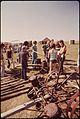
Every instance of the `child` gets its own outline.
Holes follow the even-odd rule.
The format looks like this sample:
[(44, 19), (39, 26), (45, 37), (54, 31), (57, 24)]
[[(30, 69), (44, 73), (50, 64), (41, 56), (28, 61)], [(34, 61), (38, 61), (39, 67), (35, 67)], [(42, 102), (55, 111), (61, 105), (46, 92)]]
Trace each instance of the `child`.
[(63, 64), (65, 60), (65, 56), (66, 52), (67, 48), (66, 50), (66, 45), (65, 45), (63, 40), (60, 40), (59, 43), (61, 47), (59, 53), (58, 51), (60, 58), (60, 62), (59, 62), (61, 65), (60, 69), (60, 73), (63, 74)]
[(26, 49), (29, 49), (29, 45), (28, 41), (24, 41), (24, 43), (22, 45), (21, 43), (20, 50), (18, 57), (20, 58), (18, 58), (19, 60), (20, 65), (22, 62), (22, 57), (23, 47), (26, 47)]
[(0, 56), (1, 68), (0, 76), (3, 77), (4, 77), (5, 73), (5, 68), (4, 57), (3, 52), (4, 54), (4, 44), (2, 44), (4, 43), (0, 44), (1, 49)]
[(37, 60), (37, 48), (36, 44), (37, 46), (37, 41), (35, 41), (33, 42), (32, 51), (32, 64), (36, 64)]
[(50, 75), (52, 70), (54, 70), (52, 69), (56, 67), (57, 59), (57, 51), (55, 49), (55, 44), (52, 43), (50, 46), (50, 49), (48, 53), (48, 58), (50, 62), (50, 68), (49, 73)]
[(27, 47), (23, 46), (22, 51), (22, 79), (26, 79), (25, 80), (27, 79), (27, 75), (26, 75), (28, 64), (28, 60), (29, 54), (27, 50)]
[(44, 58), (46, 58), (46, 54), (47, 48), (46, 42), (45, 41), (43, 46), (42, 46), (44, 54)]
[(11, 62), (13, 63), (13, 69), (15, 66), (14, 67), (13, 56), (13, 50), (10, 44), (9, 46), (8, 44), (6, 52), (6, 56), (8, 61), (8, 65), (7, 68), (10, 68)]
[(48, 53), (50, 49), (50, 42), (52, 41), (47, 41), (46, 47), (47, 45), (46, 54), (46, 61), (49, 63)]

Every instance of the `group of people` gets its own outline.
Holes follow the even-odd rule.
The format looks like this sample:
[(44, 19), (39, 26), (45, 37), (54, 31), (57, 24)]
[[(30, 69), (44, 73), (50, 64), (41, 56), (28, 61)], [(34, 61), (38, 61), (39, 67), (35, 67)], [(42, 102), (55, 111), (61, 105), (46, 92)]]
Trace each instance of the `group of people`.
[[(46, 61), (49, 65), (49, 73), (51, 73), (51, 71), (52, 71), (54, 67), (57, 62), (61, 64), (61, 71), (63, 74), (63, 63), (65, 59), (66, 49), (66, 45), (65, 45), (63, 40), (61, 40), (55, 44), (54, 41), (55, 40), (53, 40), (45, 42), (43, 46), (42, 47), (44, 52), (44, 56), (46, 60)], [(32, 48), (32, 54), (29, 53), (29, 42), (27, 41), (25, 41), (22, 46), (21, 49), (21, 51), (19, 53), (19, 63), (21, 63), (22, 67), (22, 74), (21, 72), (22, 76), (22, 79), (26, 79), (24, 80), (28, 79), (27, 74), (28, 60), (31, 54), (32, 58), (32, 64), (36, 64), (37, 63), (37, 59), (38, 55), (36, 54), (38, 54), (37, 49), (37, 41), (33, 41)], [(14, 53), (13, 47), (10, 45), (8, 45), (6, 51), (6, 56), (8, 63), (7, 68), (10, 68), (11, 61), (13, 65), (13, 69), (15, 66), (15, 64), (13, 59)], [(2, 64), (2, 68), (4, 68), (4, 70), (5, 70), (4, 66), (5, 68), (4, 58), (3, 54), (4, 44), (1, 44), (1, 56)]]
[(66, 46), (67, 45), (65, 45), (63, 40), (61, 40), (56, 43), (55, 43), (53, 39), (50, 41), (45, 42), (43, 46), (42, 46), (44, 53), (44, 57), (49, 64), (49, 72), (51, 75), (51, 71), (55, 68), (57, 63), (60, 64), (60, 71), (62, 75), (63, 73), (63, 64), (65, 59), (66, 49), (67, 51)]
[[(17, 59), (18, 63), (20, 63), (22, 67), (22, 70), (21, 75), (22, 79), (26, 79), (25, 80), (29, 78), (27, 78), (27, 74), (28, 60), (30, 55), (32, 56), (32, 64), (36, 64), (37, 58), (37, 45), (36, 47), (37, 41), (34, 41), (32, 47), (32, 53), (31, 55), (29, 51), (29, 42), (27, 41), (25, 41), (21, 47), (21, 49), (18, 54), (17, 57), (18, 55)], [(10, 44), (8, 44), (6, 48), (6, 56), (7, 64), (7, 68), (10, 68), (12, 63), (13, 65), (13, 70), (15, 68), (15, 64), (14, 59), (15, 61), (14, 56), (14, 49), (12, 45)], [(0, 43), (1, 49), (1, 54), (0, 52), (1, 57), (0, 55), (1, 65), (1, 76), (4, 76), (5, 74), (5, 60), (3, 59), (5, 59), (3, 54), (4, 54), (5, 45), (2, 43), (1, 45)]]

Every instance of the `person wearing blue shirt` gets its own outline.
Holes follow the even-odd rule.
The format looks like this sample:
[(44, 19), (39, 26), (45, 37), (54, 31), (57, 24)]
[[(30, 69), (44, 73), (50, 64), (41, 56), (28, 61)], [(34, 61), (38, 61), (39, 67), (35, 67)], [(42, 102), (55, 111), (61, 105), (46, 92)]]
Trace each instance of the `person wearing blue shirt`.
[(37, 48), (36, 44), (37, 46), (37, 41), (35, 41), (33, 42), (32, 51), (32, 64), (36, 64), (37, 60)]

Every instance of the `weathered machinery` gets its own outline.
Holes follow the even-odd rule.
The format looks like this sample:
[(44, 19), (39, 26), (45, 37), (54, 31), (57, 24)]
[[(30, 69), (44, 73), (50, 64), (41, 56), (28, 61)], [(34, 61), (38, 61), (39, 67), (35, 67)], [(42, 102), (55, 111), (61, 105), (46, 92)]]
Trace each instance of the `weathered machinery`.
[[(78, 74), (75, 72), (71, 74), (70, 75), (70, 76), (65, 79), (60, 83), (58, 82), (53, 85), (48, 85), (48, 80), (42, 76), (36, 75), (35, 75), (31, 77), (30, 77), (29, 81), (30, 80), (32, 84), (32, 86), (29, 90), (28, 93), (28, 97), (31, 99), (42, 98), (42, 101), (36, 103), (36, 108), (39, 112), (39, 110), (43, 110), (43, 112), (40, 116), (40, 117), (45, 118), (53, 118), (60, 117), (61, 113), (64, 113), (58, 108), (60, 108), (58, 104), (62, 102), (64, 102), (68, 100), (70, 105), (70, 101), (72, 103), (73, 100), (69, 101), (70, 100), (70, 96), (73, 96), (72, 99), (73, 97), (77, 98), (76, 97), (72, 95), (75, 93), (76, 89), (77, 88), (73, 85), (75, 87), (74, 90), (73, 89), (71, 93), (71, 87), (69, 93), (66, 89), (67, 87), (65, 86), (67, 81), (71, 80), (70, 79), (70, 78), (75, 77), (75, 81), (77, 76), (77, 78), (79, 78)], [(74, 106), (74, 109), (72, 109), (71, 114), (72, 117), (75, 110), (79, 103), (79, 102), (78, 100)], [(67, 106), (66, 111), (67, 109), (65, 117), (67, 117), (68, 112), (69, 110), (69, 106)], [(50, 95), (49, 98), (45, 99), (44, 98), (45, 95), (48, 95), (46, 94)], [(65, 92), (66, 96), (64, 98), (64, 94)], [(77, 97), (79, 94), (79, 91), (78, 93)], [(62, 95), (61, 93), (62, 91)]]

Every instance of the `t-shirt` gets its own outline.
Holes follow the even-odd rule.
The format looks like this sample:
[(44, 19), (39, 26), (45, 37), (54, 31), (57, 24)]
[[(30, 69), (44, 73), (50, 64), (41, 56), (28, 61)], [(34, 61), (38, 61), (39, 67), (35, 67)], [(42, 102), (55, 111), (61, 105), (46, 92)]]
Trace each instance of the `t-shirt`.
[(32, 52), (37, 51), (37, 47), (38, 46), (34, 45), (32, 47)]

